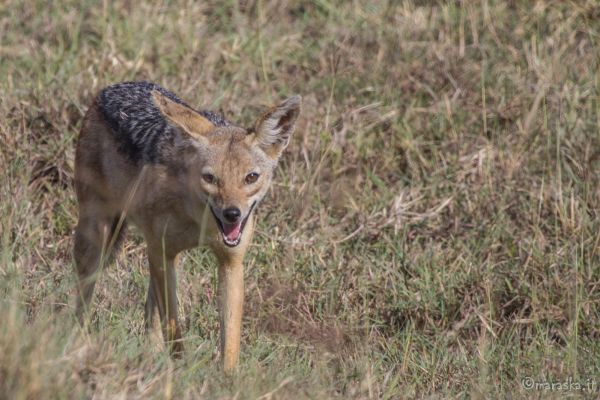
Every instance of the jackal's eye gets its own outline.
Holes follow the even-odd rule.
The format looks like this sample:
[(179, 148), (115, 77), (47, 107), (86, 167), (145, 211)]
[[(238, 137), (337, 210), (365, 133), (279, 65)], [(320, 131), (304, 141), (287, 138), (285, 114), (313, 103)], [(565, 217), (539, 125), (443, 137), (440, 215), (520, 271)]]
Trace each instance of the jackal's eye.
[(211, 174), (207, 173), (206, 173), (202, 175), (202, 177), (206, 183), (211, 184), (215, 184), (217, 180), (215, 176)]
[(259, 178), (259, 174), (257, 173), (251, 172), (253, 173), (249, 173), (245, 178), (245, 184), (251, 184), (255, 183), (258, 179)]

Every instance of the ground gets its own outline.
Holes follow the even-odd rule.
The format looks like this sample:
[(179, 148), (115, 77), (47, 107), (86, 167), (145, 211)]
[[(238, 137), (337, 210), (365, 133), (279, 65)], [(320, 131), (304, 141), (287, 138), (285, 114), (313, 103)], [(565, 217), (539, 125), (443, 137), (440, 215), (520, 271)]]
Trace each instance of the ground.
[[(597, 397), (600, 390), (600, 133), (600, 6), (594, 1), (500, 1), (462, 2), (406, 1), (263, 1), (99, 2), (7, 0), (0, 4), (0, 375), (0, 397), (5, 398), (399, 398), (466, 398)], [(84, 112), (99, 89), (117, 81), (143, 79), (158, 82), (196, 107), (218, 111), (248, 127), (263, 109), (292, 94), (301, 94), (305, 101), (297, 130), (276, 174), (275, 184), (259, 210), (257, 231), (246, 261), (246, 308), (239, 368), (233, 376), (223, 376), (218, 367), (218, 323), (215, 297), (216, 273), (212, 256), (200, 249), (186, 253), (178, 270), (179, 294), (184, 320), (186, 353), (182, 360), (170, 361), (157, 330), (148, 336), (143, 334), (143, 302), (149, 273), (140, 234), (131, 232), (115, 264), (104, 270), (97, 287), (91, 326), (86, 332), (75, 323), (72, 241), (77, 212), (72, 182), (74, 145)], [(549, 389), (547, 384), (567, 382), (572, 385)]]

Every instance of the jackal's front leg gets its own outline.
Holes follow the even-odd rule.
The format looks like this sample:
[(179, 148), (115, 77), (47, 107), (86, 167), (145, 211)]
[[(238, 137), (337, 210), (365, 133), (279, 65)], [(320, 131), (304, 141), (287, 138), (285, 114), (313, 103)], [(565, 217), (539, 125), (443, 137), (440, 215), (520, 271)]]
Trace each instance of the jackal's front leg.
[(243, 266), (241, 260), (219, 260), (218, 278), (219, 278), (218, 296), (220, 323), (220, 346), (224, 371), (232, 371), (236, 366), (239, 354), (241, 331), (241, 322), (242, 316), (244, 295)]
[(163, 333), (164, 338), (171, 351), (174, 356), (179, 357), (183, 354), (183, 344), (181, 341), (181, 331), (178, 318), (178, 304), (176, 292), (176, 276), (175, 267), (177, 258), (163, 251), (159, 251), (160, 246), (154, 247), (149, 244), (148, 252), (151, 276), (150, 281), (151, 289), (149, 289), (146, 307), (147, 324), (151, 324), (151, 316), (154, 306), (157, 306), (160, 316)]

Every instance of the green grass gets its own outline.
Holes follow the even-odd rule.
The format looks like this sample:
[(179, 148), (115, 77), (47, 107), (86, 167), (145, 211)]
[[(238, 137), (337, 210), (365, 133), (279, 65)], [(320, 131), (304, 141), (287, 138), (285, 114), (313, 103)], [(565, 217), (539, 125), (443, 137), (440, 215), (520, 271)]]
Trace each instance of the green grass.
[[(143, 398), (465, 398), (596, 397), (599, 392), (526, 390), (521, 383), (526, 376), (540, 381), (600, 381), (600, 96), (600, 7), (592, 1), (373, 2), (293, 1), (170, 2), (166, 3), (45, 1), (8, 1), (0, 5), (0, 376), (0, 398)], [(148, 274), (143, 244), (138, 234), (130, 235), (116, 263), (104, 271), (97, 286), (90, 332), (82, 331), (73, 319), (75, 284), (71, 253), (77, 210), (72, 186), (74, 143), (84, 113), (95, 93), (109, 83), (135, 79), (155, 80), (198, 107), (223, 111), (228, 118), (248, 126), (267, 105), (296, 92), (304, 96), (303, 114), (272, 189), (259, 211), (257, 234), (246, 260), (246, 299), (240, 367), (232, 377), (223, 376), (218, 367), (218, 323), (215, 297), (216, 273), (212, 256), (201, 249), (186, 253), (177, 272), (187, 351), (182, 360), (170, 361), (158, 332), (143, 334), (143, 304)]]

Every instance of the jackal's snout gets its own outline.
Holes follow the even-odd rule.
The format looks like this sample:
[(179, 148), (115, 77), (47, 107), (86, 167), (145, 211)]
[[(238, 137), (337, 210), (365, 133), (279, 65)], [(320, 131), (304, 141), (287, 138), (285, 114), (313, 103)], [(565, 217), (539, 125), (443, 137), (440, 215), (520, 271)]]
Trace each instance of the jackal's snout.
[(234, 247), (239, 244), (247, 221), (256, 203), (253, 203), (252, 205), (244, 215), (238, 206), (231, 206), (221, 209), (210, 207), (215, 219), (218, 227), (223, 237), (223, 242), (230, 247)]
[(232, 224), (236, 223), (240, 218), (241, 214), (241, 212), (239, 208), (235, 207), (230, 207), (223, 210), (223, 216), (226, 222)]

